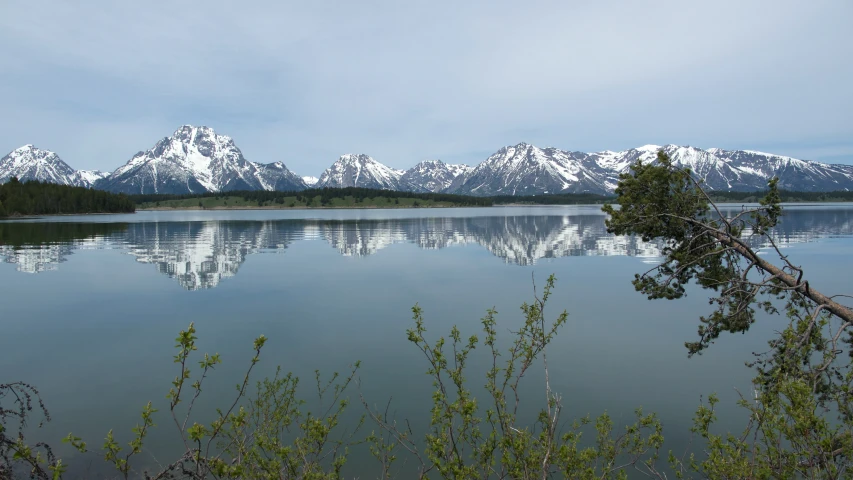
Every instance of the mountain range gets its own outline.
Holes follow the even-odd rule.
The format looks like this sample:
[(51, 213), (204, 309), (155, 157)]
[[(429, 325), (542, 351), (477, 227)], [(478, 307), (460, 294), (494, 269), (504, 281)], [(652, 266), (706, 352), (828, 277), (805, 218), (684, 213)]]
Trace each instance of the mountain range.
[(171, 193), (184, 194), (238, 190), (262, 190), (295, 191), (310, 188), (361, 187), (404, 191), (453, 193), (482, 196), (501, 195), (537, 195), (553, 193), (581, 193), (612, 194), (620, 177), (635, 161), (652, 162), (661, 148), (671, 157), (676, 165), (689, 168), (712, 190), (753, 191), (764, 189), (770, 177), (778, 177), (780, 188), (798, 191), (853, 190), (853, 165), (828, 164), (749, 150), (702, 149), (689, 146), (665, 145), (647, 145), (622, 151), (581, 152), (539, 147), (525, 143), (503, 147), (475, 167), (449, 164), (436, 160), (423, 161), (405, 171), (389, 167), (364, 154), (343, 154), (317, 178), (297, 176), (281, 162), (262, 164), (247, 160), (231, 138), (217, 133), (212, 128), (184, 125), (149, 149), (137, 153), (125, 164), (111, 173), (73, 169), (55, 153), (27, 145), (14, 150), (0, 160), (0, 184), (15, 176), (22, 180), (37, 180), (131, 194)]

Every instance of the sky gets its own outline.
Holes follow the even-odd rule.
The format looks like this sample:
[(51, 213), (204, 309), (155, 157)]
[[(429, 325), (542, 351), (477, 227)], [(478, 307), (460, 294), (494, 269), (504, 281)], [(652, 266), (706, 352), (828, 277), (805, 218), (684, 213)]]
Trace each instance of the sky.
[(112, 171), (184, 124), (205, 125), (233, 138), (248, 160), (263, 163), (281, 161), (298, 174), (317, 176), (344, 153), (363, 153), (400, 170), (427, 159), (475, 165), (502, 147), (522, 142), (574, 151), (621, 150), (652, 143), (758, 150), (831, 163), (853, 163), (853, 2), (848, 0), (654, 1), (565, 0), (559, 1), (378, 1), (204, 0), (125, 2), (110, 0), (3, 0), (0, 4), (0, 155), (27, 143), (53, 151), (74, 168)]

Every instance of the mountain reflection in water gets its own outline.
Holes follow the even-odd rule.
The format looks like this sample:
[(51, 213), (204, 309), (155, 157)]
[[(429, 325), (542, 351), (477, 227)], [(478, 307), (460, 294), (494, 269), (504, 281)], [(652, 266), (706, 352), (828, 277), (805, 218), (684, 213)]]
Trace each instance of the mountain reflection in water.
[[(139, 263), (154, 264), (159, 272), (177, 280), (184, 289), (193, 290), (215, 287), (224, 279), (235, 275), (249, 254), (284, 252), (292, 242), (307, 240), (323, 240), (345, 256), (369, 256), (395, 243), (410, 243), (424, 249), (440, 249), (457, 245), (477, 244), (483, 247), (506, 263), (524, 266), (535, 264), (539, 259), (573, 256), (619, 255), (641, 257), (652, 263), (658, 258), (663, 245), (659, 242), (644, 242), (638, 238), (612, 235), (606, 232), (603, 214), (580, 213), (565, 215), (534, 215), (338, 220), (297, 219), (252, 221), (244, 220), (119, 223), (0, 223), (0, 257), (6, 263), (15, 264), (19, 272), (33, 273), (54, 270), (78, 249), (119, 249), (133, 255)], [(790, 209), (773, 233), (780, 246), (823, 239), (828, 237), (853, 235), (853, 208), (829, 209), (818, 207)]]

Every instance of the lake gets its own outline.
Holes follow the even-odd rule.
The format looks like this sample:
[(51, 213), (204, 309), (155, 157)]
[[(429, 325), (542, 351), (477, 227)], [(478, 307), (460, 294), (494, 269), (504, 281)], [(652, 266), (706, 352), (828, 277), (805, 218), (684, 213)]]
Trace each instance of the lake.
[[(636, 406), (661, 415), (668, 448), (683, 449), (699, 398), (717, 392), (722, 429), (741, 427), (744, 415), (734, 404), (739, 391), (750, 395), (752, 373), (744, 364), (784, 322), (778, 317), (763, 318), (746, 335), (724, 335), (705, 354), (688, 359), (683, 343), (695, 339), (699, 315), (709, 310), (706, 292), (694, 291), (679, 301), (649, 301), (632, 289), (633, 275), (655, 266), (660, 245), (606, 234), (603, 215), (597, 205), (460, 209), (163, 211), (121, 215), (70, 216), (0, 222), (0, 299), (0, 382), (23, 380), (38, 387), (53, 417), (36, 435), (55, 444), (71, 430), (97, 448), (111, 427), (124, 443), (144, 404), (151, 399), (160, 411), (155, 417), (157, 427), (139, 464), (166, 463), (174, 458), (178, 442), (165, 397), (178, 368), (172, 361), (176, 333), (195, 321), (200, 352), (220, 352), (224, 362), (211, 376), (198, 411), (202, 416), (231, 399), (252, 354), (252, 339), (263, 333), (269, 340), (252, 378), (273, 374), (276, 364), (302, 377), (305, 396), (309, 398), (314, 369), (345, 372), (354, 361), (361, 360), (360, 384), (349, 393), (353, 401), (350, 421), (362, 413), (358, 395), (383, 408), (389, 399), (397, 419), (410, 418), (416, 431), (423, 433), (433, 390), (423, 355), (406, 338), (413, 304), (422, 306), (431, 340), (458, 325), (464, 335), (481, 334), (480, 319), (491, 306), (498, 310), (498, 332), (506, 342), (522, 320), (520, 307), (552, 272), (558, 279), (548, 311), (549, 319), (566, 309), (570, 319), (547, 352), (552, 390), (563, 394), (563, 420), (608, 411), (618, 426), (630, 422)], [(827, 294), (853, 293), (853, 205), (797, 205), (789, 207), (774, 234), (793, 262), (804, 267), (812, 285)], [(545, 395), (539, 368), (525, 379), (525, 418), (532, 418)], [(378, 466), (359, 454), (347, 464), (346, 477), (375, 478)], [(478, 349), (471, 367), (480, 373), (489, 359)], [(96, 464), (77, 463), (73, 468), (97, 471)], [(476, 375), (470, 380), (475, 391), (486, 379)]]

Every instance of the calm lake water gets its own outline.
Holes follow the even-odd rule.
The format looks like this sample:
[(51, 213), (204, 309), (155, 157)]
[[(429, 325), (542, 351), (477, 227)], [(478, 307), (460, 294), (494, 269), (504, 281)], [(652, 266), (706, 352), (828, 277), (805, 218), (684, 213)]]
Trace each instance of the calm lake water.
[[(688, 359), (682, 342), (694, 340), (699, 314), (708, 311), (707, 294), (697, 290), (681, 301), (649, 301), (632, 289), (631, 278), (655, 265), (659, 246), (605, 233), (603, 213), (595, 206), (469, 208), (465, 209), (139, 212), (133, 215), (76, 216), (0, 222), (0, 382), (22, 380), (39, 387), (53, 417), (36, 435), (55, 444), (71, 430), (97, 448), (111, 427), (123, 443), (148, 399), (161, 409), (143, 463), (172, 461), (177, 443), (165, 396), (178, 369), (172, 362), (174, 337), (192, 321), (198, 329), (200, 352), (219, 352), (225, 362), (210, 377), (199, 412), (202, 417), (231, 398), (251, 355), (252, 340), (261, 333), (270, 338), (253, 378), (273, 374), (276, 364), (302, 377), (308, 399), (314, 372), (346, 371), (351, 362), (362, 360), (359, 388), (351, 390), (352, 418), (361, 414), (359, 392), (371, 403), (384, 406), (389, 399), (398, 419), (409, 418), (416, 431), (424, 432), (432, 389), (424, 357), (405, 339), (414, 303), (423, 307), (431, 340), (458, 325), (465, 336), (481, 333), (479, 320), (490, 306), (498, 309), (498, 328), (506, 341), (521, 321), (519, 306), (532, 298), (532, 277), (540, 287), (552, 272), (559, 279), (549, 309), (551, 318), (568, 309), (569, 321), (548, 352), (552, 388), (564, 396), (564, 419), (609, 412), (617, 425), (628, 424), (636, 407), (660, 413), (669, 447), (680, 451), (688, 440), (691, 419), (700, 398), (714, 392), (720, 396), (721, 428), (737, 429), (744, 414), (734, 406), (738, 390), (750, 395), (752, 373), (744, 365), (782, 323), (781, 318), (765, 318), (745, 335), (725, 335), (706, 354)], [(853, 293), (853, 205), (790, 206), (775, 234), (791, 259), (805, 267), (812, 284), (827, 294)], [(541, 371), (525, 379), (527, 418), (540, 408), (544, 394)], [(359, 454), (348, 463), (347, 477), (376, 478), (376, 465)], [(487, 358), (481, 349), (474, 358), (472, 375), (483, 369)], [(472, 377), (474, 389), (486, 382), (482, 376)], [(82, 461), (77, 468), (96, 469)]]

